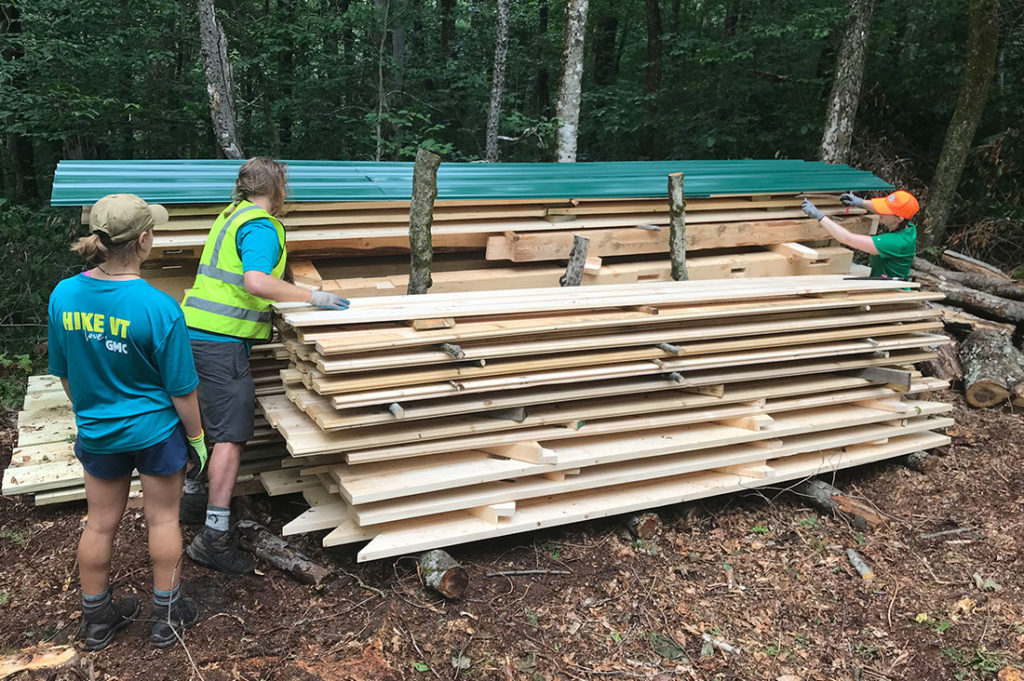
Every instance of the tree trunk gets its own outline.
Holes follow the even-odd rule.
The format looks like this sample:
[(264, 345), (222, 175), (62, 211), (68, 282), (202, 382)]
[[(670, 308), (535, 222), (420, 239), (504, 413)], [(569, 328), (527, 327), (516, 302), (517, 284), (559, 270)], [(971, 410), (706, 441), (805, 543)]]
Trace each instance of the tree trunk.
[(454, 45), (456, 30), (455, 16), (456, 0), (440, 0), (441, 17), (440, 38), (440, 46), (442, 58), (447, 59), (455, 55)]
[(498, 137), (501, 108), (504, 87), (509, 38), (510, 0), (497, 0), (497, 25), (491, 94), (486, 135), (486, 159), (490, 162), (496, 162), (499, 156)]
[(644, 98), (645, 120), (640, 132), (639, 148), (641, 156), (649, 159), (654, 157), (656, 153), (655, 135), (658, 104), (657, 95), (660, 89), (662, 74), (661, 62), (662, 50), (662, 26), (659, 0), (645, 0), (645, 13), (647, 34), (645, 75), (644, 82)]
[(947, 330), (951, 331), (963, 337), (980, 328), (985, 328), (998, 331), (1012, 336), (1016, 330), (1016, 324), (997, 322), (977, 316), (957, 307), (932, 303), (927, 304), (932, 308), (940, 311), (942, 321)]
[(1011, 278), (998, 268), (990, 264), (951, 250), (944, 250), (942, 256), (942, 261), (948, 268), (963, 272), (967, 272), (986, 275), (1004, 280), (1010, 280)]
[(972, 333), (961, 346), (960, 356), (963, 367), (965, 396), (969, 405), (980, 408), (992, 406), (1005, 402), (1016, 386), (1024, 381), (1024, 355), (1012, 345), (1011, 339), (1007, 335), (989, 330), (981, 329)]
[(216, 17), (214, 0), (197, 0), (200, 29), (200, 41), (213, 128), (219, 151), (228, 158), (241, 160), (244, 156), (237, 131), (237, 119), (235, 105), (235, 95), (231, 65), (227, 55), (227, 40), (222, 28)]
[(467, 571), (445, 551), (438, 549), (425, 552), (420, 558), (419, 571), (424, 584), (446, 598), (456, 599), (461, 597), (468, 585), (469, 579)]
[(967, 58), (956, 107), (947, 131), (940, 159), (931, 184), (923, 216), (923, 229), (918, 248), (923, 249), (942, 242), (955, 194), (976, 130), (984, 109), (995, 69), (999, 33), (998, 0), (971, 0), (969, 12), (969, 32)]
[(974, 289), (947, 282), (919, 270), (912, 270), (911, 274), (919, 281), (931, 285), (946, 296), (945, 302), (987, 316), (1016, 323), (1024, 322), (1024, 302), (1009, 299), (981, 292)]
[(1012, 280), (1002, 280), (981, 274), (949, 271), (920, 258), (915, 258), (913, 262), (914, 267), (932, 276), (986, 292), (998, 296), (1015, 300), (1024, 301), (1024, 285)]
[[(393, 91), (401, 94), (404, 90), (404, 80), (407, 58), (407, 47), (406, 40), (405, 19), (407, 12), (406, 0), (395, 0), (395, 4), (392, 12), (394, 17), (391, 33), (393, 68)], [(402, 104), (399, 98), (394, 104), (396, 108), (401, 108)]]
[(549, 11), (548, 0), (539, 0), (538, 17), (538, 48), (537, 53), (538, 59), (537, 80), (536, 84), (537, 112), (539, 116), (547, 116), (550, 109), (550, 93), (549, 72), (546, 65), (548, 62), (547, 58), (549, 50), (548, 27)]
[(593, 52), (594, 76), (594, 85), (600, 87), (612, 84), (615, 79), (615, 64), (617, 56), (616, 45), (616, 39), (618, 34), (619, 18), (614, 13), (595, 19), (593, 35), (594, 39)]
[(414, 167), (412, 193), (410, 208), (410, 275), (407, 294), (425, 294), (431, 286), (432, 246), (431, 230), (433, 205), (437, 194), (437, 172), (440, 161), (440, 157), (422, 148), (418, 150)]
[(588, 0), (568, 0), (566, 7), (562, 63), (562, 73), (556, 112), (559, 121), (556, 136), (556, 162), (575, 162), (577, 155), (577, 144), (581, 97), (585, 32), (588, 7)]
[(847, 163), (852, 141), (854, 124), (862, 85), (866, 46), (874, 0), (848, 0), (847, 6), (848, 20), (835, 71), (833, 85), (827, 111), (825, 129), (820, 152), (822, 160), (829, 163)]
[(377, 59), (377, 106), (375, 128), (375, 161), (381, 161), (384, 154), (384, 128), (383, 117), (388, 108), (388, 101), (385, 83), (385, 66), (384, 62), (385, 46), (387, 39), (390, 4), (390, 0), (373, 0), (374, 9), (378, 24), (379, 36)]

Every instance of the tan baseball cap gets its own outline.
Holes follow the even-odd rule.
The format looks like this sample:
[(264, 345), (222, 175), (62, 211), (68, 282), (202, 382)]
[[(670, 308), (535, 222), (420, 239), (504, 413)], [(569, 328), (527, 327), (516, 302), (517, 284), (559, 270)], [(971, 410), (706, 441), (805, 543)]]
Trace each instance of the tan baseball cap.
[(94, 204), (90, 212), (90, 231), (107, 233), (113, 243), (123, 243), (134, 239), (147, 230), (168, 222), (169, 218), (167, 210), (159, 204), (148, 204), (135, 194), (111, 194), (102, 198)]

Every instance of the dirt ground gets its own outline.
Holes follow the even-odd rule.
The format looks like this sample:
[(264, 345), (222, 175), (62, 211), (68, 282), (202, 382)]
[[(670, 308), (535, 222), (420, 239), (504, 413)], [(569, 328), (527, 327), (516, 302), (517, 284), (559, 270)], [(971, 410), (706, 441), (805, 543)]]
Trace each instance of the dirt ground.
[[(467, 567), (472, 581), (463, 600), (445, 601), (423, 590), (413, 556), (356, 565), (355, 548), (323, 550), (318, 535), (297, 538), (296, 544), (336, 572), (322, 587), (306, 587), (264, 564), (255, 576), (230, 578), (185, 562), (185, 588), (202, 603), (203, 620), (185, 636), (186, 646), (162, 652), (149, 648), (146, 622), (133, 623), (103, 652), (82, 654), (61, 669), (21, 673), (13, 679), (145, 679), (383, 681), (394, 679), (562, 679), (825, 680), (1018, 679), (1024, 653), (1024, 479), (1024, 418), (1008, 411), (965, 409), (958, 395), (941, 395), (957, 403), (954, 443), (932, 471), (923, 475), (891, 462), (841, 473), (835, 483), (879, 508), (890, 520), (883, 528), (861, 532), (841, 518), (824, 516), (781, 488), (660, 510), (664, 530), (651, 541), (632, 539), (618, 518), (451, 548), (450, 552)], [(21, 498), (0, 498), (0, 653), (7, 655), (41, 641), (65, 643), (75, 636), (79, 605), (74, 554), (85, 504), (35, 508)], [(137, 592), (148, 606), (149, 575), (141, 513), (128, 511), (116, 545), (113, 583), (119, 592)], [(300, 499), (257, 501), (274, 530), (301, 510)], [(873, 581), (862, 580), (846, 559), (846, 548), (855, 548), (878, 573)], [(12, 430), (8, 422), (0, 447), (0, 467), (10, 455)], [(506, 570), (543, 570), (542, 574), (489, 576)], [(715, 641), (739, 650), (726, 653)]]

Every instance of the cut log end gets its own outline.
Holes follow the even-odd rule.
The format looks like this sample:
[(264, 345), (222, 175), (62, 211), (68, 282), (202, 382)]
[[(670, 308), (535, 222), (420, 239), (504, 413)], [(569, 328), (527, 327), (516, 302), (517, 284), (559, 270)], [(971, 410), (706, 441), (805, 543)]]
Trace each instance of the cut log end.
[(991, 380), (983, 379), (967, 387), (965, 393), (968, 403), (972, 406), (978, 408), (984, 408), (998, 405), (1006, 401), (1010, 393), (1007, 389)]
[(469, 580), (468, 572), (444, 550), (435, 549), (422, 554), (419, 565), (421, 578), (425, 585), (446, 598), (453, 599), (461, 598), (468, 586)]
[(657, 535), (661, 528), (662, 523), (658, 514), (651, 512), (634, 514), (627, 519), (627, 526), (631, 534), (640, 539), (650, 539)]

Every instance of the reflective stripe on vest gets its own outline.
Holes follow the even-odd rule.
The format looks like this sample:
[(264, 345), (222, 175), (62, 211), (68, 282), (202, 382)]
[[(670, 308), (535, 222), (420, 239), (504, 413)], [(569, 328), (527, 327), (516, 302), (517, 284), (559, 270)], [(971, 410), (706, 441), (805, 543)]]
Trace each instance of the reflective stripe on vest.
[(196, 273), (206, 276), (237, 286), (244, 288), (244, 276), (235, 272), (217, 267), (223, 240), (236, 218), (245, 213), (257, 210), (263, 210), (258, 206), (253, 205), (235, 211), (226, 222), (219, 233), (212, 252), (209, 264), (200, 264)]
[(184, 305), (208, 312), (222, 315), (245, 321), (256, 322), (270, 322), (272, 318), (271, 312), (267, 311), (260, 312), (226, 304), (191, 296), (185, 301)]

